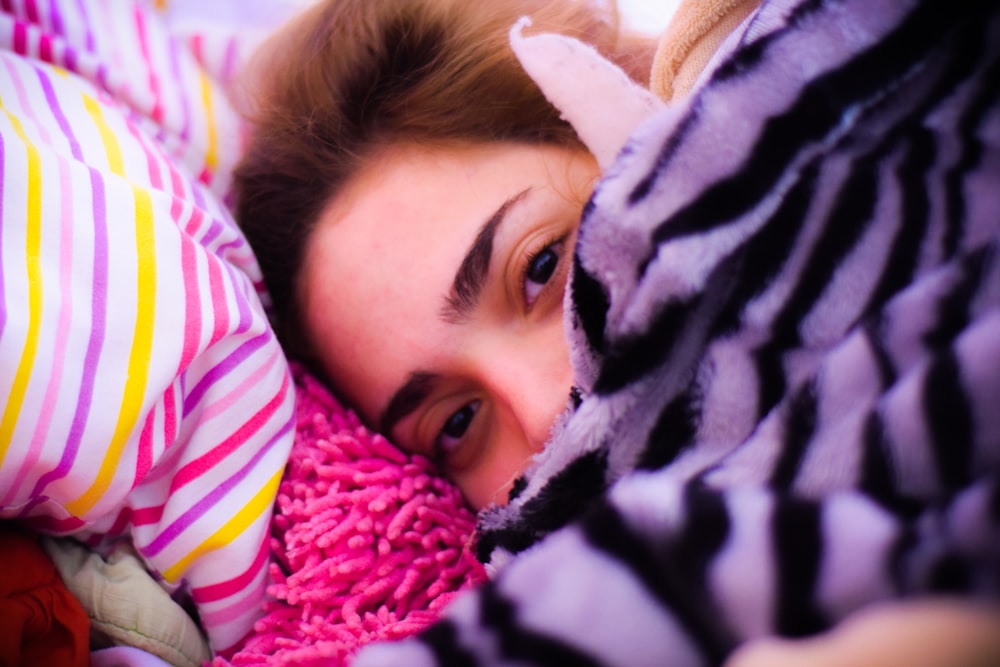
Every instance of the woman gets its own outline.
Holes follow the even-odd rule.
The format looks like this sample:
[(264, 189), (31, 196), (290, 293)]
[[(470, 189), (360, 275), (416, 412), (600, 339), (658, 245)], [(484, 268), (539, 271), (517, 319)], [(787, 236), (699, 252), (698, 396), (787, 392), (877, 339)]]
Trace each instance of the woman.
[(507, 43), (508, 28), (522, 15), (531, 15), (536, 31), (556, 29), (593, 43), (638, 79), (650, 71), (652, 44), (619, 32), (614, 15), (577, 2), (431, 0), (376, 2), (347, 0), (319, 4), (286, 29), (268, 52), (276, 56), (257, 73), (264, 92), (251, 100), (257, 128), (247, 156), (236, 172), (237, 216), (258, 255), (273, 302), (277, 330), (291, 356), (309, 361), (372, 424), (405, 449), (437, 459), (476, 509), (503, 500), (512, 481), (548, 437), (550, 427), (567, 402), (573, 384), (562, 324), (562, 296), (575, 227), (598, 170), (575, 134), (521, 68)]
[[(508, 29), (520, 15), (531, 15), (534, 30), (572, 34), (597, 47), (639, 81), (649, 71), (652, 50), (647, 42), (620, 37), (613, 21), (582, 4), (541, 2), (470, 3), (462, 0), (417, 0), (408, 3), (330, 2), (313, 9), (279, 37), (271, 52), (279, 55), (257, 74), (266, 83), (252, 104), (256, 130), (247, 155), (236, 174), (238, 217), (258, 254), (274, 304), (275, 322), (288, 352), (320, 370), (363, 416), (404, 448), (436, 458), (475, 508), (503, 501), (513, 480), (544, 442), (572, 392), (573, 381), (562, 325), (562, 298), (579, 214), (599, 170), (569, 127), (520, 68), (507, 46)], [(885, 664), (885, 645), (858, 638), (855, 628), (875, 628), (914, 646), (911, 618), (893, 609), (846, 627), (828, 643), (805, 647), (838, 661), (862, 652)], [(937, 644), (952, 618), (966, 627), (964, 611), (932, 606), (909, 610), (941, 630), (937, 635), (923, 627), (916, 639)], [(741, 660), (808, 662), (811, 657), (777, 646), (750, 647)], [(967, 641), (987, 644), (995, 617), (983, 613), (983, 628)], [(926, 659), (933, 665), (968, 656), (949, 652)], [(883, 625), (885, 618), (908, 621)]]

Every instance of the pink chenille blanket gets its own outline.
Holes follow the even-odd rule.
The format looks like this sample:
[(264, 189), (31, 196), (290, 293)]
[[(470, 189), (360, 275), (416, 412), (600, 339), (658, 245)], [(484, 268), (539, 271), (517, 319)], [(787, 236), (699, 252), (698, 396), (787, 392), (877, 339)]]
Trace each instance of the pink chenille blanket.
[[(361, 425), (356, 415), (342, 407), (319, 382), (302, 369), (296, 369), (296, 440), (280, 487), (272, 527), (271, 601), (242, 650), (231, 659), (231, 665), (342, 665), (366, 642), (405, 637), (429, 626), (456, 592), (485, 580), (485, 573), (471, 550), (475, 519), (454, 486), (436, 475), (426, 458), (407, 455)], [(228, 664), (217, 658), (216, 667)]]

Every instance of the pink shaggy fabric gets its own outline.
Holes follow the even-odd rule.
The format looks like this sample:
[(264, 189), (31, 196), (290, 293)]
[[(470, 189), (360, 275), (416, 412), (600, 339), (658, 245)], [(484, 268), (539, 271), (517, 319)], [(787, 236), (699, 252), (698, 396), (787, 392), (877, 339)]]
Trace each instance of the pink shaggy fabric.
[(297, 436), (279, 492), (272, 529), (271, 597), (253, 633), (229, 662), (217, 657), (213, 665), (346, 665), (360, 646), (371, 641), (400, 639), (427, 627), (457, 591), (485, 580), (485, 573), (471, 551), (475, 520), (455, 487), (437, 475), (426, 458), (406, 455), (380, 436), (365, 429), (355, 414), (345, 409), (313, 378), (297, 367)]

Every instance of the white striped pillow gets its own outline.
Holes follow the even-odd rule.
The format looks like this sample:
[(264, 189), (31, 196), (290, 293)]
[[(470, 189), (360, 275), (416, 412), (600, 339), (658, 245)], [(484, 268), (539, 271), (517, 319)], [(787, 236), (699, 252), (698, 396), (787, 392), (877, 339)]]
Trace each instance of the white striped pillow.
[(23, 519), (48, 532), (75, 535), (97, 549), (127, 537), (168, 586), (188, 589), (215, 650), (231, 648), (249, 631), (258, 613), (267, 579), (269, 518), (293, 434), (293, 391), (287, 366), (258, 297), (259, 269), (224, 203), (229, 169), (238, 157), (239, 124), (221, 91), (184, 46), (171, 39), (153, 11), (118, 0), (29, 1), (0, 3), (0, 410), (0, 517)]

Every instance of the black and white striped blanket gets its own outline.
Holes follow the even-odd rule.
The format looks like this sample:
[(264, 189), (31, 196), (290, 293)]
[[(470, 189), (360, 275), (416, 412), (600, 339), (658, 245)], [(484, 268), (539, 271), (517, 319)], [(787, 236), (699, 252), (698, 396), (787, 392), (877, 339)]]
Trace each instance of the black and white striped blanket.
[(995, 0), (778, 0), (762, 4), (735, 51), (684, 104), (643, 124), (608, 170), (583, 216), (570, 293), (574, 361), (583, 381), (580, 400), (522, 481), (511, 504), (483, 515), (479, 550), (498, 572), (489, 585), (457, 599), (441, 622), (414, 640), (367, 648), (356, 665), (697, 665), (721, 663), (741, 641), (764, 635), (804, 636), (821, 631), (872, 602), (942, 592), (996, 599), (1000, 594), (1000, 13)]

